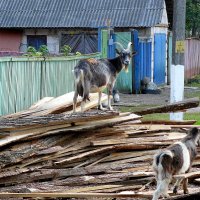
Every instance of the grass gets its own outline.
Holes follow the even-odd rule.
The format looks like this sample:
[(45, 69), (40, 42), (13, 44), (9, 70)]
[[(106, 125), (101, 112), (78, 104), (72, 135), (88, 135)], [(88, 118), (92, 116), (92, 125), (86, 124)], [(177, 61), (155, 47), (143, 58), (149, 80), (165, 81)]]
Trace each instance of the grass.
[[(169, 114), (151, 114), (149, 115), (145, 115), (143, 118), (143, 119), (148, 120), (169, 120)], [(200, 114), (198, 113), (184, 113), (184, 120), (196, 120), (198, 121), (194, 124), (199, 125), (200, 125)]]
[[(144, 115), (143, 118), (143, 119), (148, 120), (167, 120), (171, 119), (169, 117), (169, 113), (157, 113), (155, 114)], [(123, 106), (118, 109), (122, 112), (133, 112), (133, 113), (137, 111), (142, 110), (146, 108), (153, 107), (151, 104), (151, 106), (147, 105), (140, 105), (142, 106), (132, 107), (123, 107)], [(200, 114), (198, 113), (184, 113), (184, 120), (195, 120), (198, 121), (194, 124), (199, 125), (200, 125)], [(154, 106), (156, 106), (155, 104)]]
[[(199, 89), (196, 90), (192, 89), (187, 89), (184, 94), (186, 98), (188, 98), (199, 97), (200, 99), (200, 75), (196, 76), (195, 75), (194, 79), (190, 80), (188, 84), (186, 84), (186, 86), (193, 87), (198, 87)], [(141, 106), (129, 107), (124, 107), (122, 106), (118, 109), (122, 112), (133, 112), (133, 113), (137, 111), (143, 110), (146, 108), (157, 106), (158, 105), (139, 105)], [(160, 114), (160, 113), (158, 114), (153, 114), (145, 115), (144, 114), (143, 119), (148, 120), (169, 120), (169, 113)], [(196, 125), (200, 125), (200, 113), (184, 113), (184, 120), (197, 120)]]

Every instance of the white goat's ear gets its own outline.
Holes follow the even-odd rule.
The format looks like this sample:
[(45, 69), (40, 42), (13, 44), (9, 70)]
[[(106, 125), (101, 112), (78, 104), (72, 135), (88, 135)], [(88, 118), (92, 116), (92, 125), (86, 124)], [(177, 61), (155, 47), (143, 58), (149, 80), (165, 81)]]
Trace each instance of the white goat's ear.
[(120, 55), (120, 51), (117, 49), (115, 49), (117, 54)]
[(135, 50), (133, 53), (132, 51), (132, 56), (136, 55), (137, 53)]

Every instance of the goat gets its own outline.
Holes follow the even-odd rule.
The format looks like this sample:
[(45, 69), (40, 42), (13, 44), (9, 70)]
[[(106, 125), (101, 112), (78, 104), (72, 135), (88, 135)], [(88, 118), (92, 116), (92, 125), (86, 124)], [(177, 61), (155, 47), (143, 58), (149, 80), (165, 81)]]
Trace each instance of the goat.
[(116, 79), (117, 76), (122, 69), (125, 69), (125, 71), (128, 71), (128, 66), (130, 62), (131, 56), (136, 54), (134, 51), (132, 55), (131, 54), (131, 47), (132, 43), (130, 42), (129, 41), (127, 49), (124, 49), (122, 45), (119, 43), (115, 43), (117, 44), (121, 47), (121, 51), (120, 52), (117, 48), (116, 51), (118, 55), (116, 58), (110, 59), (92, 59), (94, 58), (80, 60), (78, 64), (76, 65), (74, 69), (75, 83), (75, 91), (73, 101), (73, 111), (76, 112), (76, 108), (77, 100), (78, 95), (82, 97), (81, 107), (81, 111), (84, 111), (84, 104), (86, 100), (90, 100), (89, 97), (89, 93), (92, 92), (98, 92), (98, 109), (103, 110), (105, 110), (104, 109), (101, 104), (102, 89), (107, 87), (108, 91), (108, 108), (109, 110), (113, 110), (111, 106), (110, 97), (111, 94), (112, 96), (112, 92)]
[[(153, 195), (153, 200), (157, 200), (160, 196), (167, 197), (169, 197), (168, 190), (168, 186), (172, 179), (172, 176), (176, 174), (180, 174), (189, 172), (190, 169), (193, 161), (195, 158), (197, 154), (197, 145), (199, 145), (200, 141), (199, 142), (200, 137), (199, 130), (196, 128), (192, 128), (186, 136), (179, 142), (177, 142), (173, 144), (167, 148), (163, 150), (154, 156), (153, 168), (156, 174), (157, 188)], [(187, 185), (188, 181), (188, 179), (177, 179), (175, 184), (174, 186), (173, 193), (177, 194), (177, 190), (179, 185), (183, 180), (183, 189), (185, 194), (188, 193)]]

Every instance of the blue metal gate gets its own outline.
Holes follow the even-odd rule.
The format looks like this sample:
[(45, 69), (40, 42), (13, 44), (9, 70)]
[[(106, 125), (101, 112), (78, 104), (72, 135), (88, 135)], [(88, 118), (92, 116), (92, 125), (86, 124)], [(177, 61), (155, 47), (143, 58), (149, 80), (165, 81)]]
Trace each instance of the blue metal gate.
[(157, 85), (164, 84), (165, 82), (165, 75), (166, 57), (166, 34), (162, 33), (158, 33), (154, 35), (154, 83), (159, 84)]
[(136, 94), (139, 93), (140, 89), (141, 81), (144, 77), (148, 77), (151, 78), (151, 62), (152, 48), (152, 44), (151, 39), (142, 39), (142, 40), (138, 38), (138, 33), (135, 29), (133, 32), (133, 37), (134, 49), (137, 53), (135, 57), (133, 57), (133, 89)]

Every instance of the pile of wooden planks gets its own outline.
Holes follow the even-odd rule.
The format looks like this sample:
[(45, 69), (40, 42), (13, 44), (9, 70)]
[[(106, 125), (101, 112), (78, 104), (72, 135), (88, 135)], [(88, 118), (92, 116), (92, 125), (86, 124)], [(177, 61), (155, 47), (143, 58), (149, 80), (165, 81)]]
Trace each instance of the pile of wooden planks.
[[(52, 198), (65, 197), (87, 198), (96, 197), (107, 197), (111, 198), (118, 197), (150, 198), (155, 187), (154, 174), (151, 167), (153, 155), (158, 149), (163, 148), (184, 137), (188, 128), (192, 126), (183, 124), (179, 125), (149, 124), (142, 123), (141, 116), (132, 113), (104, 112), (95, 110), (83, 113), (71, 113), (73, 92), (57, 98), (45, 98), (38, 102), (27, 110), (14, 114), (2, 117), (0, 121), (0, 146), (1, 150), (0, 155), (0, 197), (14, 197), (18, 198), (23, 197), (48, 197)], [(200, 166), (200, 153), (193, 165), (194, 172), (187, 175), (191, 178), (192, 184), (198, 184), (200, 176), (199, 168)], [(95, 93), (85, 108), (89, 109), (97, 105), (97, 96)], [(190, 189), (193, 192), (199, 192), (198, 186)], [(106, 94), (102, 97), (106, 100)]]

